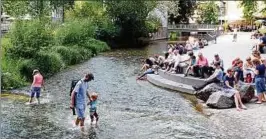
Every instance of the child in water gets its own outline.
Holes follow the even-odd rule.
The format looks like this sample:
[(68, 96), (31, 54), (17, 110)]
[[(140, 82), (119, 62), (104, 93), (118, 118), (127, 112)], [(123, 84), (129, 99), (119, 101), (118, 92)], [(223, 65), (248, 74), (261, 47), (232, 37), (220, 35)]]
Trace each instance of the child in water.
[(94, 120), (94, 116), (96, 119), (96, 124), (97, 124), (99, 117), (96, 110), (97, 109), (96, 104), (97, 106), (97, 102), (98, 94), (94, 92), (91, 94), (90, 93), (88, 105), (90, 105), (90, 114), (91, 124), (92, 124)]

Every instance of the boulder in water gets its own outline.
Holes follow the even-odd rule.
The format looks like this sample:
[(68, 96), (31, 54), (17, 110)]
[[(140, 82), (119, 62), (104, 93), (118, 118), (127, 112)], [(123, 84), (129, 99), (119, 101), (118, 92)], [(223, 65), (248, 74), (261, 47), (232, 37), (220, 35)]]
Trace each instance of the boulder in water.
[(220, 108), (218, 109), (230, 108), (234, 106), (234, 102), (232, 98), (233, 97), (228, 97), (228, 94), (227, 96), (224, 92), (220, 91), (217, 91), (219, 92), (215, 92), (210, 95), (206, 103), (207, 105), (208, 106), (212, 108)]
[(218, 85), (220, 84), (213, 83), (211, 84), (210, 84), (205, 87), (201, 90), (196, 93), (196, 97), (199, 99), (204, 101), (205, 102), (207, 101), (210, 95), (212, 95), (212, 93), (219, 91), (221, 91), (223, 89), (222, 86)]

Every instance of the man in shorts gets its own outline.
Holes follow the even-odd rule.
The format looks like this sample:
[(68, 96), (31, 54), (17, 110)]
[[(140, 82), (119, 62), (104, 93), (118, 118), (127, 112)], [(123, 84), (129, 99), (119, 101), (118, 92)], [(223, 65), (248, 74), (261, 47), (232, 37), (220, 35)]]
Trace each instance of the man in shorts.
[(75, 107), (77, 115), (77, 118), (75, 123), (78, 127), (79, 123), (82, 128), (84, 127), (85, 115), (86, 103), (87, 105), (89, 95), (88, 90), (88, 82), (95, 79), (92, 73), (87, 73), (89, 74), (86, 74), (84, 78), (83, 78), (79, 81), (78, 82), (75, 87), (71, 95), (71, 106), (69, 107), (73, 108)]

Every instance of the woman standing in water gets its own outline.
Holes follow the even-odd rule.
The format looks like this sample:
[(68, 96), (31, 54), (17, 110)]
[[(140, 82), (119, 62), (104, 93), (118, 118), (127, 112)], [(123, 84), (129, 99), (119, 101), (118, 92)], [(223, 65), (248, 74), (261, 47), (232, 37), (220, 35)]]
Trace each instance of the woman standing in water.
[(43, 77), (39, 71), (40, 70), (35, 70), (37, 69), (33, 70), (33, 81), (31, 87), (31, 96), (29, 101), (30, 105), (32, 102), (32, 100), (36, 93), (36, 97), (37, 99), (39, 105), (40, 103), (40, 99), (39, 99), (41, 91), (41, 87), (43, 86), (44, 90), (45, 90)]

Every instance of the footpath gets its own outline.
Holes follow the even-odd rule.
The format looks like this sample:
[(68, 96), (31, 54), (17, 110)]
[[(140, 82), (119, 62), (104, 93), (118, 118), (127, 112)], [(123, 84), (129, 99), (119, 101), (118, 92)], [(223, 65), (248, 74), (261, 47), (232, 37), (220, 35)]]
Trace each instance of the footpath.
[[(252, 102), (250, 102), (245, 105), (249, 108), (246, 110), (238, 111), (234, 108), (230, 109), (212, 109), (205, 106), (204, 111), (214, 123), (228, 131), (233, 135), (237, 135), (236, 139), (240, 138), (243, 139), (266, 139), (266, 103), (260, 104), (255, 104)], [(219, 37), (216, 44), (211, 44), (202, 50), (203, 55), (209, 59), (207, 60), (212, 60), (214, 53), (218, 53), (224, 61), (225, 69), (229, 68), (233, 59), (239, 56), (245, 62), (246, 57), (251, 55), (252, 50), (251, 49), (254, 44), (255, 44), (255, 40), (250, 39), (250, 33), (239, 33), (237, 42), (232, 42), (232, 35), (227, 35)], [(266, 58), (265, 54), (261, 55)]]

